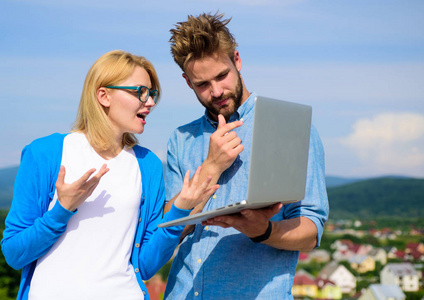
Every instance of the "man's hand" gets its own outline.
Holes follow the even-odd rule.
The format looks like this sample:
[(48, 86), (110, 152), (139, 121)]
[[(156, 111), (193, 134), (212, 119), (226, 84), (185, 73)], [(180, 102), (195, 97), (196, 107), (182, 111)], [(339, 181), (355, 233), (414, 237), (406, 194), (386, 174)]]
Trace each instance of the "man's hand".
[(241, 144), (241, 140), (233, 130), (238, 127), (239, 127), (244, 123), (241, 121), (235, 121), (231, 123), (226, 123), (225, 119), (222, 115), (218, 115), (218, 127), (216, 131), (211, 135), (210, 140), (208, 156), (203, 164), (207, 164), (208, 167), (213, 169), (218, 175), (217, 181), (222, 172), (223, 172), (232, 165), (235, 160), (240, 153), (244, 150), (244, 146)]
[[(272, 221), (272, 230), (269, 238), (261, 243), (275, 248), (294, 251), (311, 251), (317, 245), (317, 237), (318, 231), (315, 223), (308, 218), (302, 216), (294, 218), (281, 220), (276, 222)], [(221, 216), (202, 222), (202, 225), (217, 225), (225, 228), (232, 227), (244, 234), (248, 237), (253, 238), (263, 235), (266, 231), (271, 217), (279, 212), (282, 207), (282, 203), (278, 203), (269, 208), (254, 210), (243, 210), (240, 214), (227, 216)]]
[(280, 211), (282, 207), (282, 203), (277, 203), (270, 207), (265, 208), (261, 209), (249, 210), (242, 210), (239, 214), (219, 216), (201, 223), (204, 225), (213, 225), (220, 226), (224, 228), (232, 227), (249, 237), (252, 238), (262, 235), (266, 232), (269, 224), (269, 219)]
[[(241, 144), (241, 140), (233, 130), (241, 126), (244, 123), (241, 121), (237, 121), (227, 124), (223, 115), (218, 115), (218, 129), (211, 135), (210, 140), (208, 156), (201, 165), (202, 169), (199, 175), (199, 181), (202, 182), (206, 181), (208, 177), (212, 177), (208, 184), (211, 186), (215, 185), (223, 172), (230, 167), (240, 153), (244, 150), (244, 146)], [(200, 201), (193, 211), (192, 213), (201, 212), (206, 204), (208, 199), (204, 201)], [(174, 201), (178, 198), (179, 194), (178, 194), (165, 205), (164, 213), (169, 211)]]
[(62, 206), (66, 209), (70, 211), (75, 211), (92, 193), (97, 186), (102, 176), (108, 172), (109, 170), (105, 164), (100, 168), (99, 172), (90, 179), (89, 179), (92, 174), (97, 170), (95, 168), (91, 169), (84, 174), (81, 178), (74, 182), (70, 184), (66, 184), (64, 180), (66, 173), (65, 167), (62, 165), (60, 169), (56, 183), (56, 187), (58, 196), (58, 200)]
[[(223, 115), (218, 115), (218, 129), (211, 135), (210, 140), (208, 156), (202, 164), (202, 168), (199, 177), (199, 182), (204, 182), (210, 176), (209, 186), (211, 187), (217, 183), (219, 178), (224, 171), (231, 166), (239, 154), (244, 150), (244, 146), (241, 144), (241, 140), (233, 130), (243, 125), (243, 121), (235, 121), (227, 124)], [(198, 203), (190, 214), (194, 214), (202, 211), (207, 202), (208, 198), (203, 201)], [(164, 213), (168, 212), (171, 209), (173, 202), (180, 196), (177, 194), (164, 206)], [(182, 235), (182, 239), (195, 228), (192, 224), (185, 227)]]
[(178, 195), (174, 203), (175, 206), (181, 209), (192, 209), (200, 203), (206, 203), (209, 198), (220, 186), (216, 184), (208, 187), (213, 177), (209, 176), (199, 185), (199, 180), (201, 169), (200, 165), (196, 171), (191, 181), (189, 179), (190, 174), (190, 170), (187, 171), (184, 178), (183, 186), (181, 191)]
[[(237, 121), (227, 124), (223, 115), (218, 115), (218, 129), (211, 135), (210, 140), (208, 156), (202, 164), (202, 168), (199, 177), (199, 181), (205, 181), (208, 177), (212, 177), (208, 184), (211, 186), (216, 184), (219, 178), (224, 171), (231, 166), (239, 154), (244, 150), (244, 146), (241, 144), (241, 140), (233, 130), (234, 129), (241, 126), (244, 123), (241, 121)], [(206, 204), (208, 199), (201, 201), (196, 206), (193, 213), (201, 212)]]

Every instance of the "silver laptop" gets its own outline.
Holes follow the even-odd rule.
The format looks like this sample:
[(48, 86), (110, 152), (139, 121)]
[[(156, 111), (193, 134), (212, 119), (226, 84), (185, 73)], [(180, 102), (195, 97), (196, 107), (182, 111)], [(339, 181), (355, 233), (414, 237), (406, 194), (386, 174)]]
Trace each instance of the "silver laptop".
[(253, 124), (252, 141), (248, 182), (247, 199), (211, 210), (198, 213), (182, 218), (159, 224), (159, 228), (178, 225), (187, 225), (198, 224), (208, 219), (218, 216), (238, 213), (242, 210), (263, 208), (279, 202), (285, 204), (303, 200), (305, 193), (310, 133), (312, 108), (306, 105), (258, 96), (255, 99), (255, 107)]

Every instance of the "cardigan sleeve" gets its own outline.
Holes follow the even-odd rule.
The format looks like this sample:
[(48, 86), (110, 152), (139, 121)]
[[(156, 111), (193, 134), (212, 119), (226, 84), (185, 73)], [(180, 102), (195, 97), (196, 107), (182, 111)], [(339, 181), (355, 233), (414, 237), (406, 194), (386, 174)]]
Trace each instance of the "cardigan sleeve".
[(11, 207), (5, 222), (6, 227), (3, 234), (3, 238), (1, 242), (2, 251), (8, 264), (15, 269), (20, 269), (36, 260), (47, 252), (60, 236), (66, 229), (66, 225), (73, 213), (65, 209), (57, 202), (51, 210), (47, 211), (51, 196), (53, 192), (52, 188), (57, 177), (56, 170), (60, 166), (54, 166), (55, 162), (51, 157), (55, 157), (55, 154), (46, 152), (46, 149), (54, 149), (48, 143), (48, 139), (37, 140), (24, 148), (21, 157), (21, 163), (15, 180), (13, 198)]

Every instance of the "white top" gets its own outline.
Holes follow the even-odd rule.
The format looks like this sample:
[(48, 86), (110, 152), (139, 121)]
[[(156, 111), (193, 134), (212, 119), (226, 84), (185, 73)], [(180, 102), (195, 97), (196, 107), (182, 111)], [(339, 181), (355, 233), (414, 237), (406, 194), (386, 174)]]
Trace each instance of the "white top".
[[(98, 171), (105, 162), (110, 170), (101, 179), (99, 184), (89, 198), (79, 207), (77, 212), (69, 221), (66, 231), (53, 246), (48, 253), (39, 259), (32, 280), (29, 295), (29, 300), (76, 300), (109, 300), (123, 299), (130, 300), (136, 300), (145, 299), (138, 284), (130, 258), (136, 230), (142, 188), (141, 183), (141, 176), (137, 160), (132, 149), (124, 149), (119, 155), (112, 159), (106, 160), (99, 156), (89, 144), (84, 134), (80, 133), (70, 133), (64, 140), (62, 163), (66, 169), (65, 183), (72, 183), (81, 177), (85, 172), (94, 167)], [(57, 200), (57, 193), (51, 203), (49, 209), (53, 207)]]

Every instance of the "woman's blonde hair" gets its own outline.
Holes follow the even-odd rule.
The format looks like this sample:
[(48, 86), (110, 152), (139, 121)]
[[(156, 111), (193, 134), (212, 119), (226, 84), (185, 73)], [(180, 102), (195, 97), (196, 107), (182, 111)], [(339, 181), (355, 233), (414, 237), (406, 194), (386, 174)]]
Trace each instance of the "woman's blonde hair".
[(196, 17), (189, 15), (187, 21), (183, 22), (178, 22), (175, 29), (170, 30), (172, 35), (170, 39), (171, 47), (171, 52), (175, 62), (179, 65), (183, 72), (186, 65), (190, 60), (202, 58), (216, 53), (221, 54), (227, 54), (234, 63), (234, 52), (238, 46), (235, 39), (226, 26), (232, 19), (221, 20), (225, 15), (217, 13), (213, 15), (204, 13)]
[[(89, 141), (92, 146), (102, 150), (107, 150), (110, 146), (113, 139), (113, 132), (111, 123), (107, 116), (104, 108), (97, 99), (97, 92), (100, 87), (105, 87), (111, 85), (118, 85), (130, 76), (137, 65), (143, 68), (149, 75), (153, 89), (158, 90), (160, 95), (160, 86), (157, 74), (151, 62), (141, 56), (136, 56), (130, 53), (119, 50), (115, 50), (102, 55), (93, 65), (90, 69), (86, 77), (83, 88), (76, 119), (73, 130), (85, 133)], [(139, 142), (133, 133), (125, 133), (122, 140), (123, 146), (127, 146), (132, 147)]]

